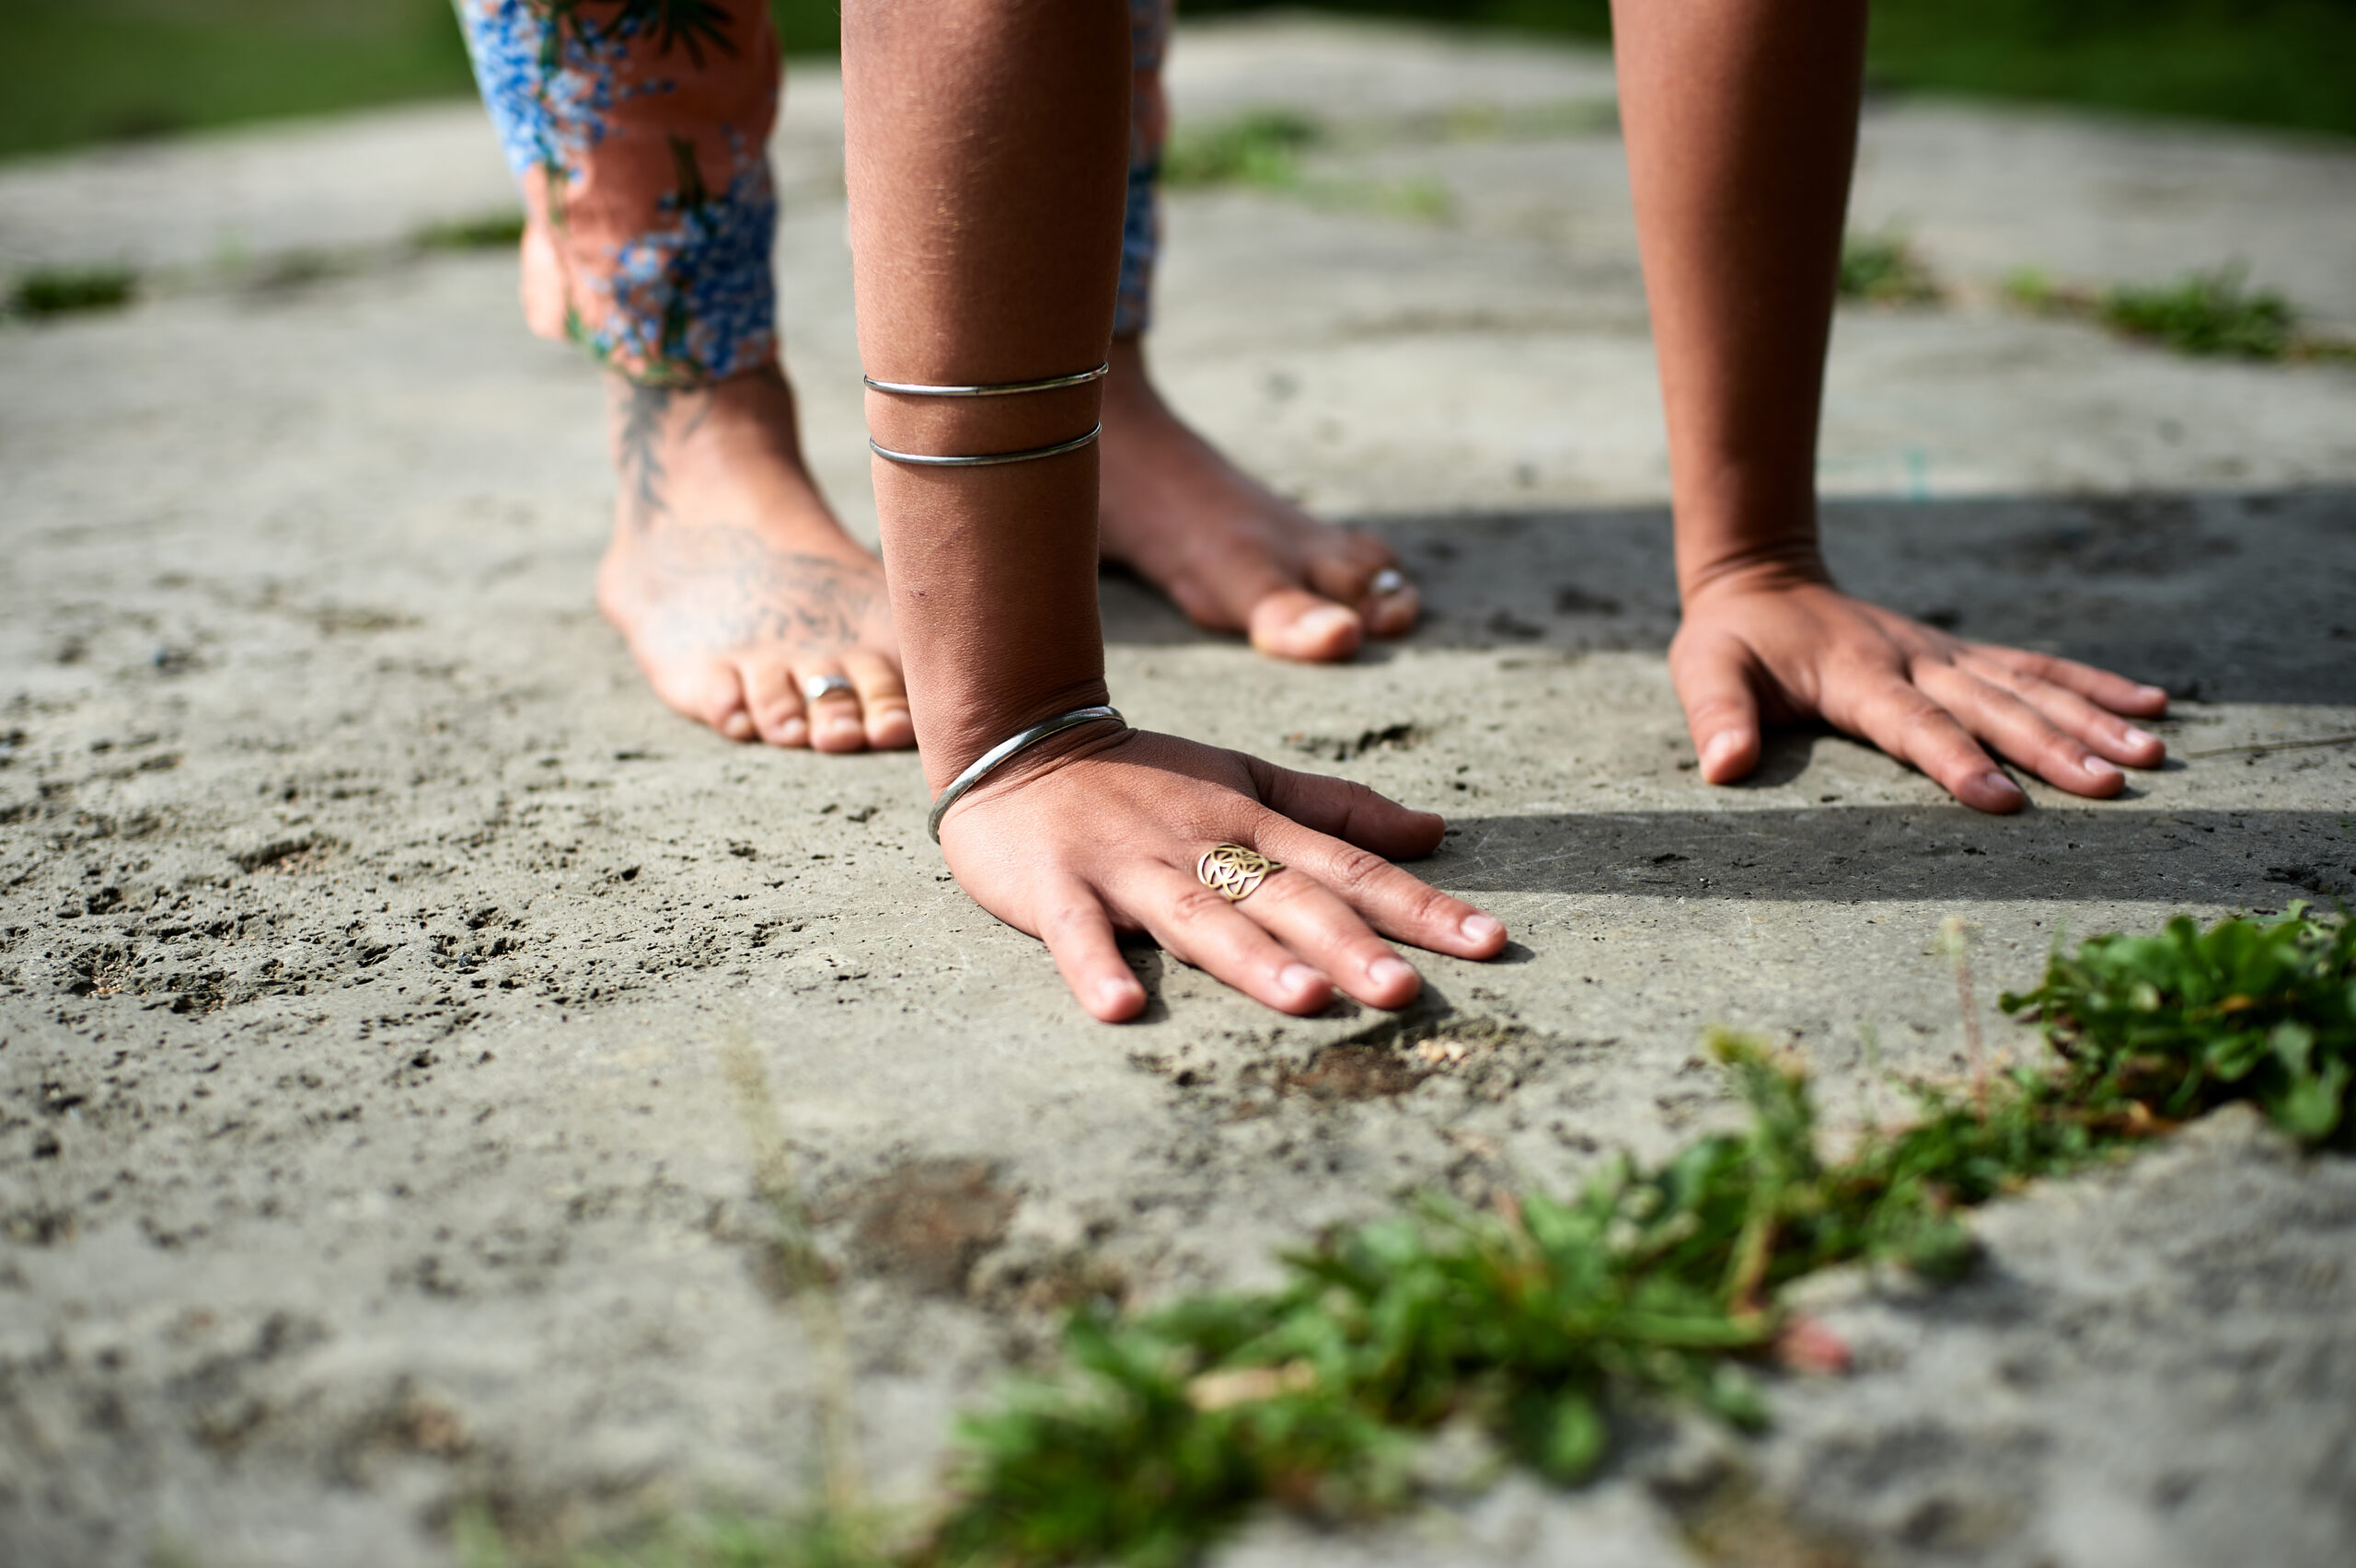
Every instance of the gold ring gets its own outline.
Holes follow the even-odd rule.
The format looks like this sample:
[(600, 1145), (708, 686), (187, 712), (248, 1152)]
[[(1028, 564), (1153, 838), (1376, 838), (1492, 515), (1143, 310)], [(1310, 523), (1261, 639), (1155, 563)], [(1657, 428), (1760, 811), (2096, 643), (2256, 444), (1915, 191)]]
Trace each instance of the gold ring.
[(1205, 852), (1197, 862), (1196, 876), (1203, 884), (1232, 903), (1242, 901), (1256, 890), (1269, 874), (1283, 869), (1282, 863), (1241, 845), (1221, 842)]

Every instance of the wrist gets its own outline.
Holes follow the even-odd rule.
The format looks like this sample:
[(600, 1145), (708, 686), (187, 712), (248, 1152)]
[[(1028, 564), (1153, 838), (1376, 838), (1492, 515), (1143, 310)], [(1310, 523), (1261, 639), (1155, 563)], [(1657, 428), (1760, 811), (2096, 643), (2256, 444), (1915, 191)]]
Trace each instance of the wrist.
[(1750, 541), (1703, 550), (1687, 548), (1681, 541), (1676, 556), (1680, 602), (1689, 605), (1700, 599), (1728, 593), (1773, 592), (1798, 587), (1831, 587), (1834, 582), (1813, 531), (1770, 540)]
[[(990, 683), (934, 695), (934, 700), (912, 704), (919, 752), (930, 792), (937, 795), (987, 752), (1034, 726), (1080, 709), (1109, 704), (1109, 692), (1101, 674), (1041, 684)], [(1047, 753), (1065, 749), (1056, 743), (1079, 744), (1101, 726), (1089, 725), (1035, 744), (995, 769), (990, 777), (1010, 773), (1034, 752)]]

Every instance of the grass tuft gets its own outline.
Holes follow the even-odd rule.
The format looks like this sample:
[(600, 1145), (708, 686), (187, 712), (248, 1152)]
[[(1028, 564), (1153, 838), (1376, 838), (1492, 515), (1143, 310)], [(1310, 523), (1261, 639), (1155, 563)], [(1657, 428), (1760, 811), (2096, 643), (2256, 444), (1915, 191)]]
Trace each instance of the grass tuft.
[(966, 1423), (961, 1495), (935, 1543), (942, 1562), (1188, 1562), (1251, 1505), (1271, 1500), (1331, 1517), (1378, 1512), (1412, 1493), (1419, 1450), (1441, 1428), (1470, 1424), (1512, 1459), (1561, 1484), (1583, 1480), (1605, 1458), (1617, 1418), (1644, 1404), (1684, 1403), (1749, 1430), (1767, 1414), (1751, 1366), (1771, 1357), (1791, 1324), (1773, 1304), (1777, 1287), (1808, 1272), (1864, 1258), (1946, 1279), (1969, 1268), (1975, 1249), (1955, 1211), (2098, 1158), (2136, 1131), (2126, 1120), (2080, 1117), (2036, 1074), (2011, 1075), (1966, 1100), (1923, 1090), (1917, 1118), (1900, 1130), (1869, 1133), (1848, 1159), (1823, 1159), (1806, 1073), (1750, 1040), (1720, 1033), (1712, 1043), (1751, 1114), (1748, 1132), (1703, 1138), (1653, 1170), (1622, 1161), (1573, 1198), (1529, 1194), (1478, 1211), (1426, 1196), (1403, 1216), (1332, 1233), (1286, 1261), (1287, 1283), (1270, 1292), (1191, 1298), (1138, 1316), (1095, 1309), (1071, 1321), (1059, 1376), (1017, 1388), (998, 1409)]
[(2005, 280), (2004, 294), (2017, 306), (2039, 315), (2070, 316), (2096, 321), (2118, 332), (2197, 357), (2235, 357), (2264, 361), (2346, 359), (2356, 356), (2356, 344), (2304, 329), (2292, 305), (2276, 290), (2249, 288), (2242, 267), (2233, 265), (2188, 275), (2174, 283), (2091, 290), (2060, 283), (2035, 269), (2016, 271)]
[(1935, 303), (1943, 296), (1940, 286), (1902, 230), (1893, 227), (1874, 234), (1854, 233), (1844, 237), (1839, 266), (1838, 292), (1841, 298), (1889, 306)]
[[(2050, 1067), (1975, 1068), (1965, 1086), (1916, 1086), (1902, 1123), (1867, 1125), (1838, 1158), (1827, 1153), (1807, 1075), (1796, 1061), (1740, 1035), (1714, 1032), (1710, 1044), (1749, 1113), (1745, 1130), (1701, 1137), (1657, 1167), (1621, 1159), (1574, 1195), (1500, 1194), (1485, 1208), (1426, 1195), (1384, 1220), (1332, 1230), (1288, 1258), (1274, 1289), (1184, 1297), (1144, 1312), (1091, 1305), (1068, 1320), (1059, 1364), (963, 1423), (954, 1494), (920, 1540), (894, 1545), (842, 1507), (768, 1526), (728, 1520), (667, 1526), (620, 1555), (572, 1557), (574, 1568), (960, 1568), (1110, 1562), (1161, 1568), (1193, 1562), (1250, 1509), (1270, 1502), (1329, 1520), (1370, 1515), (1411, 1502), (1469, 1443), (1484, 1475), (1510, 1461), (1563, 1484), (1592, 1475), (1631, 1414), (1667, 1404), (1702, 1410), (1740, 1430), (1766, 1424), (1760, 1369), (1834, 1370), (1848, 1357), (1837, 1335), (1778, 1305), (1783, 1286), (1828, 1267), (1864, 1262), (1948, 1280), (1970, 1269), (1978, 1250), (1961, 1215), (2031, 1182), (2115, 1158), (2183, 1117), (2235, 1099), (2253, 1099), (2278, 1125), (2312, 1144), (2351, 1141), (2349, 1085), (2356, 1066), (2356, 921), (2317, 919), (2298, 905), (2278, 919), (2175, 920), (2159, 936), (2100, 936), (2051, 957), (2043, 986), (2002, 1006), (2038, 1016), (2060, 1059)], [(1952, 934), (1965, 1006), (1970, 993), (1959, 927)], [(506, 1559), (476, 1548), (471, 1568), (503, 1568)]]
[(1164, 183), (1172, 188), (1207, 187), (1242, 183), (1271, 189), (1290, 189), (1300, 183), (1299, 155), (1321, 140), (1320, 127), (1306, 117), (1286, 109), (1258, 110), (1195, 129), (1181, 123), (1165, 149), (1161, 171)]
[(416, 232), (411, 240), (418, 249), (429, 251), (459, 251), (508, 248), (519, 243), (525, 229), (525, 217), (521, 212), (509, 211), (488, 213), (429, 225)]
[(2033, 1014), (2067, 1066), (2062, 1092), (2095, 1112), (2145, 1113), (2178, 1120), (2232, 1100), (2252, 1099), (2281, 1130), (2310, 1144), (2356, 1144), (2356, 1117), (2350, 1116), (2350, 1078), (2356, 1078), (2356, 920), (2322, 921), (2298, 905), (2276, 919), (2229, 918), (2203, 931), (2189, 917), (2177, 917), (2159, 936), (2102, 936), (2084, 941), (2073, 955), (2054, 952), (2040, 987), (2000, 999), (2006, 1010)]
[(1240, 185), (1285, 193), (1325, 210), (1366, 212), (1421, 223), (1444, 223), (1453, 213), (1453, 200), (1445, 184), (1427, 179), (1395, 181), (1308, 177), (1300, 166), (1299, 154), (1328, 140), (1324, 127), (1289, 110), (1258, 110), (1193, 130), (1181, 124), (1163, 155), (1163, 184), (1174, 189), (1201, 189)]
[(9, 313), (39, 318), (118, 308), (130, 303), (137, 291), (137, 273), (126, 265), (40, 268), (20, 278), (8, 296)]

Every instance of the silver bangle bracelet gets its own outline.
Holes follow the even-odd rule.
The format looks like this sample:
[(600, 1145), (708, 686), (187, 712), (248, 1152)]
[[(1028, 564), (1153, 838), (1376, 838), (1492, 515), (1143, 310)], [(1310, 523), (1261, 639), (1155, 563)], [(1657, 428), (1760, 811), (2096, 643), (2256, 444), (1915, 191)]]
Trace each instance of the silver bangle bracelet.
[(871, 448), (877, 455), (898, 464), (918, 467), (969, 467), (1022, 462), (1056, 456), (1085, 447), (1098, 438), (1102, 429), (1101, 423), (1080, 436), (1047, 446), (1007, 453), (967, 455), (939, 455), (910, 454), (885, 448), (870, 438)]
[(1105, 720), (1126, 724), (1120, 713), (1111, 706), (1096, 705), (1071, 709), (1030, 727), (993, 747), (971, 763), (945, 788), (931, 807), (926, 826), (935, 844), (939, 842), (941, 823), (950, 808), (964, 794), (1018, 753), (1053, 735), (1084, 723)]
[(1091, 383), (1109, 375), (1109, 361), (1088, 371), (1034, 381), (1005, 384), (942, 385), (886, 382), (862, 375), (863, 383), (872, 390), (899, 395), (963, 398), (992, 397), (1042, 392)]

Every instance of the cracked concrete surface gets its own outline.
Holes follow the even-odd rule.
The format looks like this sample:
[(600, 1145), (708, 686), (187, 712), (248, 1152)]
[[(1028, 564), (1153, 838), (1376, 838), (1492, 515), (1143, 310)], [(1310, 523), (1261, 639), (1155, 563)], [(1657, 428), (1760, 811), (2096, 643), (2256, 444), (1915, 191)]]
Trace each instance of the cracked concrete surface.
[[(799, 1497), (812, 1476), (814, 1365), (790, 1313), (720, 1056), (754, 1050), (845, 1284), (866, 1462), (883, 1496), (922, 1496), (955, 1411), (1040, 1343), (1061, 1300), (1266, 1278), (1271, 1249), (1415, 1187), (1569, 1181), (1616, 1149), (1655, 1155), (1729, 1112), (1697, 1036), (1722, 1020), (1796, 1042), (1845, 1114), (1888, 1067), (1948, 1071), (1963, 1042), (1939, 921), (1971, 922), (1985, 1027), (2057, 935), (2355, 894), (2356, 723), (2356, 371), (2189, 362), (1998, 307), (1991, 282), (2017, 264), (2090, 280), (2161, 277), (2239, 256), (2323, 320), (2356, 320), (2356, 151), (2333, 144), (1892, 100), (1868, 113), (1857, 219), (1908, 221), (1957, 304), (1842, 316), (1824, 444), (1830, 548), (1849, 582), (1969, 634), (2056, 649), (2171, 686), (2175, 762), (2099, 807), (2038, 789), (2020, 818), (1975, 818), (1899, 765), (1828, 733), (1784, 735), (1747, 787), (1701, 787), (1659, 658), (1672, 627), (1660, 432), (1605, 63), (1590, 54), (1292, 21), (1186, 32), (1172, 64), (1181, 121), (1287, 102), (1329, 122), (1311, 192), (1189, 191), (1173, 199), (1155, 356), (1181, 407), (1280, 485), (1396, 539), (1434, 606), (1416, 636), (1342, 670), (1276, 668), (1108, 578), (1113, 690), (1133, 720), (1355, 777), (1452, 819), (1425, 875), (1499, 912), (1518, 941), (1493, 965), (1431, 960), (1418, 1012), (1282, 1021), (1144, 949), (1149, 1020), (1111, 1030), (1079, 1016), (1039, 951), (971, 906), (925, 841), (915, 764), (732, 747), (660, 709), (588, 602), (608, 500), (593, 370), (522, 332), (505, 257), (407, 255), (404, 236), (508, 200), (477, 111), (436, 107), (0, 169), (0, 263), (137, 258), (163, 274), (136, 308), (0, 334), (0, 1546), (10, 1563), (441, 1564), (455, 1502), (485, 1497), (526, 1530), (590, 1529), (669, 1500)], [(1853, 1377), (1778, 1385), (1774, 1434), (1751, 1443), (1682, 1424), (1640, 1434), (1606, 1480), (1567, 1495), (1517, 1482), (1358, 1535), (1260, 1522), (1228, 1562), (2327, 1563), (2356, 1546), (2356, 1174), (2227, 1116), (2121, 1171), (2038, 1190), (1983, 1216), (1989, 1267), (1951, 1291), (1844, 1275), (1810, 1287), (1861, 1354)], [(871, 526), (838, 190), (838, 88), (797, 69), (782, 129), (781, 307), (817, 470), (857, 525)], [(1385, 215), (1383, 192), (1418, 180), (1448, 193), (1438, 222)]]

